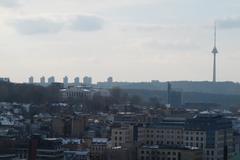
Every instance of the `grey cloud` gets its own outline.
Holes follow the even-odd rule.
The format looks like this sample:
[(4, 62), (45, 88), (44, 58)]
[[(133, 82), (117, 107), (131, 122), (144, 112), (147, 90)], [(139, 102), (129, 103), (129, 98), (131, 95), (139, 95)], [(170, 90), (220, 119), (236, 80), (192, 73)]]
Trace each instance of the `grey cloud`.
[(73, 30), (82, 31), (93, 31), (100, 30), (102, 29), (104, 24), (104, 20), (98, 17), (94, 16), (76, 16), (76, 17), (73, 22), (72, 21), (71, 27)]
[(220, 20), (217, 21), (217, 24), (220, 28), (225, 29), (231, 29), (240, 28), (240, 17), (237, 17), (233, 18), (228, 18)]
[(0, 0), (0, 6), (7, 7), (14, 7), (19, 5), (20, 4), (20, 0)]
[(199, 44), (195, 43), (191, 40), (182, 40), (168, 41), (164, 41), (153, 39), (152, 40), (148, 40), (142, 43), (142, 44), (140, 45), (145, 46), (149, 48), (154, 49), (160, 50), (158, 49), (165, 50), (175, 50), (180, 51), (178, 50), (182, 51), (191, 50), (200, 49)]
[(25, 34), (34, 34), (51, 33), (56, 33), (62, 30), (64, 25), (64, 23), (55, 21), (48, 19), (44, 19), (40, 18), (38, 19), (27, 19), (17, 20), (14, 25), (15, 25), (16, 30), (20, 33)]
[(57, 15), (59, 16), (55, 16), (35, 17), (24, 17), (14, 20), (13, 25), (17, 32), (24, 34), (30, 35), (35, 34), (51, 34), (60, 32), (66, 30), (74, 31), (75, 32), (79, 31), (86, 32), (86, 31), (90, 32), (97, 31), (102, 29), (104, 25), (104, 21), (103, 18), (92, 15), (63, 15), (65, 16)]

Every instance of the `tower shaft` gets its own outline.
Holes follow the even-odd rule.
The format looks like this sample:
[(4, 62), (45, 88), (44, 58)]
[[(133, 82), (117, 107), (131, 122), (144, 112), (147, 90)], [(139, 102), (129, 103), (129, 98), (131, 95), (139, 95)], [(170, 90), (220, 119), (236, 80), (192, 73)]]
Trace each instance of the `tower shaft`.
[(216, 54), (215, 52), (214, 57), (213, 62), (214, 60), (213, 65), (213, 82), (216, 82)]
[(213, 62), (213, 82), (216, 82), (216, 56), (218, 52), (216, 45), (216, 40), (217, 42), (216, 36), (217, 38), (216, 29), (216, 24), (215, 22), (214, 31), (214, 47), (212, 51), (214, 57)]

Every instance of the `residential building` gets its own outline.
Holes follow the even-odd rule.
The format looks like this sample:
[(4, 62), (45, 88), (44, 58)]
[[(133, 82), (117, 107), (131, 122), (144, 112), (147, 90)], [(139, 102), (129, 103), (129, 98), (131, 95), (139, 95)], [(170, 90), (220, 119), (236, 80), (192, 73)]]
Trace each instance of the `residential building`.
[(83, 79), (83, 84), (87, 86), (93, 85), (92, 84), (92, 78), (87, 76), (86, 75)]
[(45, 86), (46, 85), (45, 78), (43, 75), (40, 79), (40, 84), (41, 86)]
[(34, 82), (34, 77), (32, 76), (30, 77), (29, 78), (29, 84), (33, 84)]
[(106, 160), (107, 155), (107, 151), (110, 145), (110, 143), (108, 139), (106, 138), (93, 138), (90, 146), (90, 154), (91, 160)]
[(80, 86), (80, 78), (79, 77), (75, 77), (74, 81), (74, 85), (75, 87)]
[(76, 151), (64, 151), (64, 160), (90, 160), (90, 154), (89, 150), (80, 150)]
[(54, 83), (55, 83), (55, 78), (56, 77), (52, 76), (48, 78), (48, 84), (50, 85)]
[(66, 75), (63, 79), (63, 84), (64, 88), (68, 88), (69, 84), (68, 85), (69, 81), (68, 83), (68, 77)]
[(134, 127), (130, 125), (128, 126), (124, 126), (112, 128), (111, 135), (112, 146), (115, 147), (120, 147), (118, 146), (125, 147), (129, 147), (133, 145), (134, 141), (134, 133), (133, 131)]

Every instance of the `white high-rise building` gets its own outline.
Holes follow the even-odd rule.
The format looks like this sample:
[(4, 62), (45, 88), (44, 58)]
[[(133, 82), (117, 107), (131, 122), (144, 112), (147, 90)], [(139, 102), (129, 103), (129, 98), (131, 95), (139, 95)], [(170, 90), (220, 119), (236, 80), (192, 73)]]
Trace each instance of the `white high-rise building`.
[(80, 78), (79, 77), (75, 77), (74, 82), (75, 87), (76, 86), (80, 86)]
[(33, 84), (34, 82), (34, 77), (32, 76), (30, 77), (29, 78), (29, 84)]
[(56, 77), (52, 76), (48, 78), (48, 83), (49, 85), (53, 83), (55, 83), (55, 78)]
[(92, 85), (92, 78), (87, 76), (86, 75), (83, 79), (83, 84), (86, 85)]
[(68, 81), (68, 77), (66, 76), (63, 78), (64, 88), (68, 88), (68, 84), (69, 86)]
[(40, 79), (40, 84), (41, 86), (45, 86), (45, 77), (43, 75)]
[(113, 83), (113, 77), (108, 77), (107, 82), (109, 83)]

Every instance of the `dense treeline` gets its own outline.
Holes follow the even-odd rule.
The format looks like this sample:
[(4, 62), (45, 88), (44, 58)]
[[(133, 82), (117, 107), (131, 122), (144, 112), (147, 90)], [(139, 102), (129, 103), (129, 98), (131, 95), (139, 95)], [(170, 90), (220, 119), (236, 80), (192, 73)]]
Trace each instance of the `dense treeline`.
[(44, 87), (34, 85), (26, 84), (18, 84), (10, 83), (0, 82), (0, 101), (5, 102), (11, 102), (28, 103), (39, 104), (51, 102), (56, 102), (60, 100), (60, 94), (59, 90), (56, 86)]

